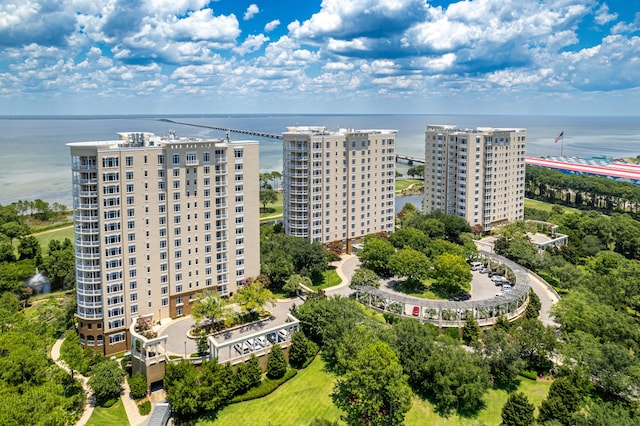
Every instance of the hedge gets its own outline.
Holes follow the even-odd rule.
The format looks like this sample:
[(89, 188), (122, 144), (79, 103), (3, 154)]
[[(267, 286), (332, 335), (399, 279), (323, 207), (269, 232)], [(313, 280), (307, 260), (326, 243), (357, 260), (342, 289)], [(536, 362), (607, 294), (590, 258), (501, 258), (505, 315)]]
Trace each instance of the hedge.
[(273, 392), (281, 385), (298, 374), (296, 369), (289, 368), (282, 378), (273, 380), (274, 379), (265, 378), (259, 386), (251, 389), (245, 393), (237, 396), (232, 399), (229, 403), (236, 403), (255, 399), (263, 397)]

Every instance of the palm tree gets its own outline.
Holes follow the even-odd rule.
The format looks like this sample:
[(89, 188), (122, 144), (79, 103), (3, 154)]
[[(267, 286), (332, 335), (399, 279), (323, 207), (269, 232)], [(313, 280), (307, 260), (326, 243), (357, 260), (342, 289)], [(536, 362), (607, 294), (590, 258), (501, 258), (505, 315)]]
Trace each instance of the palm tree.
[(283, 177), (282, 173), (281, 173), (277, 171), (272, 171), (271, 174), (271, 179), (273, 182), (273, 188), (277, 190), (280, 187), (279, 182), (282, 178)]
[(225, 300), (209, 291), (202, 293), (198, 299), (195, 302), (191, 313), (198, 323), (205, 319), (209, 320), (210, 324), (215, 325), (221, 322), (227, 317), (230, 312), (230, 309)]

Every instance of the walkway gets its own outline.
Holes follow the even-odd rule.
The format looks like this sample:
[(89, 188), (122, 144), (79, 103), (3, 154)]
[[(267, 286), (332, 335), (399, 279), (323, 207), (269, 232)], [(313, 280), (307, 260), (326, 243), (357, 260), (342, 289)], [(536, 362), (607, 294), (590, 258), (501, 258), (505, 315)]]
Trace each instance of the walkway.
[[(121, 395), (121, 399), (129, 421), (129, 425), (134, 426), (142, 426), (146, 424), (148, 417), (140, 415), (136, 401), (130, 395), (129, 385), (125, 379), (122, 388)], [(81, 417), (76, 424), (76, 426), (85, 426), (93, 413), (95, 406), (95, 399), (88, 385), (88, 378), (82, 375), (78, 372), (74, 370), (74, 377), (81, 381), (84, 391), (87, 396)], [(64, 361), (60, 359), (60, 348), (64, 339), (64, 334), (56, 341), (51, 350), (50, 357), (60, 368), (71, 374), (71, 371)]]
[[(74, 377), (80, 381), (87, 397), (86, 396), (85, 404), (82, 415), (76, 424), (78, 426), (82, 426), (86, 424), (91, 416), (95, 407), (95, 398), (94, 398), (91, 390), (88, 385), (88, 378), (82, 375), (78, 372), (74, 372)], [(55, 343), (51, 349), (50, 358), (61, 368), (71, 375), (71, 371), (64, 361), (60, 360), (60, 348), (64, 339), (64, 334)]]

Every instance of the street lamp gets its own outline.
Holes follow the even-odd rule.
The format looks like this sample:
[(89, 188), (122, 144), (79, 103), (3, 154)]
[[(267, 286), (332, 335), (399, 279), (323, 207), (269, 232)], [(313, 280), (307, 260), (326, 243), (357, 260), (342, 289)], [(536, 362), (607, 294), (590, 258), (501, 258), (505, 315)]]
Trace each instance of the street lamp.
[(188, 342), (184, 341), (184, 356), (185, 360), (187, 356), (187, 343)]

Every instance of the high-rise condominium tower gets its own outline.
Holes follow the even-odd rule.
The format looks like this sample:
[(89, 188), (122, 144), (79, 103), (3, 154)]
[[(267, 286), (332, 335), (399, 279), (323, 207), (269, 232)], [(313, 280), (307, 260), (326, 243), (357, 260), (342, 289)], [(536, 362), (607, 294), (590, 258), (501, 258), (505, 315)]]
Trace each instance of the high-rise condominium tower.
[(360, 243), (365, 235), (386, 231), (391, 232), (394, 226), (395, 186), (395, 148), (396, 130), (364, 130), (342, 129), (338, 131), (329, 131), (324, 127), (289, 127), (283, 135), (284, 168), (283, 173), (284, 209), (284, 227), (287, 234), (311, 239), (325, 245), (334, 242), (341, 243), (344, 251), (350, 252), (353, 244)]
[(524, 219), (524, 207), (525, 157), (526, 129), (493, 128), (461, 129), (454, 126), (428, 125), (426, 131), (424, 209), (426, 213), (436, 210), (464, 217), (471, 226), (477, 225), (486, 231), (511, 221)]
[(71, 143), (75, 238), (78, 329), (82, 343), (108, 355), (129, 349), (128, 328), (133, 317), (152, 314), (155, 320), (191, 313), (191, 299), (206, 289), (223, 296), (233, 294), (242, 278), (259, 275), (259, 217), (258, 144), (253, 141), (204, 140), (177, 138), (174, 133), (162, 138), (149, 133), (119, 133), (120, 140)]

